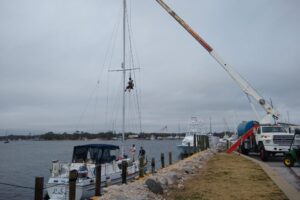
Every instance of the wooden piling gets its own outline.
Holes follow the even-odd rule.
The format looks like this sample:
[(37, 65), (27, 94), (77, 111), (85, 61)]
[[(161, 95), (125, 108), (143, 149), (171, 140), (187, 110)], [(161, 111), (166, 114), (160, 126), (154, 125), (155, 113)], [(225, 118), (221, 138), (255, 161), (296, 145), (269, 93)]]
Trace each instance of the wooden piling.
[(139, 177), (144, 177), (144, 156), (141, 156), (139, 159)]
[(36, 177), (35, 180), (35, 200), (43, 200), (43, 191), (44, 177)]
[(169, 165), (172, 165), (172, 152), (169, 152)]
[(161, 153), (161, 168), (164, 168), (165, 166), (164, 153)]
[(197, 135), (197, 152), (200, 152), (200, 135)]
[(155, 172), (155, 158), (153, 157), (151, 161), (151, 171), (153, 175)]
[(200, 136), (201, 139), (199, 140), (201, 140), (200, 145), (201, 143), (200, 148), (202, 152), (204, 149), (204, 139), (203, 135)]
[(106, 177), (105, 183), (105, 187), (109, 187), (111, 185), (111, 181), (110, 177)]
[(209, 140), (209, 136), (207, 136), (207, 140), (208, 148), (210, 148)]
[(122, 184), (127, 184), (127, 169), (128, 165), (127, 161), (122, 161)]
[(201, 143), (202, 139), (201, 141), (201, 135), (199, 135), (198, 138), (198, 145), (199, 153), (201, 150)]
[(196, 134), (194, 134), (193, 139), (193, 153), (197, 152), (196, 151), (196, 144), (197, 146), (196, 139)]
[(75, 200), (76, 196), (76, 183), (77, 177), (78, 175), (77, 170), (71, 170), (69, 173), (69, 200)]
[(95, 192), (95, 196), (101, 196), (101, 190), (100, 192), (101, 188), (101, 165), (97, 165), (95, 171), (96, 169), (96, 178), (95, 189), (96, 187)]

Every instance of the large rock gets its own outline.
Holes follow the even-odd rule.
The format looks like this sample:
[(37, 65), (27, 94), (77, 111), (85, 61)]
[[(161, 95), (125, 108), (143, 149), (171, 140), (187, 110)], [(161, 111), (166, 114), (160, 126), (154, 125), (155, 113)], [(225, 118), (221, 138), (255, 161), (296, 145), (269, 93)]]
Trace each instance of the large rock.
[(194, 168), (191, 166), (185, 166), (183, 169), (183, 171), (187, 174), (194, 174)]
[(148, 178), (145, 182), (145, 183), (149, 189), (151, 191), (156, 194), (163, 194), (163, 188), (161, 183), (154, 178), (150, 177), (152, 178)]
[(169, 172), (165, 174), (165, 178), (167, 179), (168, 183), (168, 185), (172, 185), (177, 183), (179, 178), (177, 174), (174, 172)]
[(161, 185), (163, 189), (167, 189), (168, 185), (168, 181), (166, 177), (162, 175), (161, 176), (157, 176), (156, 178), (156, 182), (157, 180)]

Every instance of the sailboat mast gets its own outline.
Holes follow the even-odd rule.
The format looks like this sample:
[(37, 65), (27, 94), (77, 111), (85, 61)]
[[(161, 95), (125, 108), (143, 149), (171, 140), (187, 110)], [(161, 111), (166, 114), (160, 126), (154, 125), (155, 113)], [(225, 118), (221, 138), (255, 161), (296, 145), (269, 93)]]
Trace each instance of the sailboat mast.
[[(123, 101), (122, 118), (122, 143), (124, 143), (125, 139), (125, 85), (126, 71), (125, 67), (126, 55), (126, 23), (126, 0), (123, 0), (123, 60), (122, 64), (123, 72)], [(124, 148), (122, 145), (122, 155), (124, 155)]]

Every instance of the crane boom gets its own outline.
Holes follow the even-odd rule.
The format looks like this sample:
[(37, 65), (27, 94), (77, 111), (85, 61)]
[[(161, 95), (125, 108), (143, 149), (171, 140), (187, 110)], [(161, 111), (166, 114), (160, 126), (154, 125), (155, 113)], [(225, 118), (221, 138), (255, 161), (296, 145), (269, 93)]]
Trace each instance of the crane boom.
[(178, 23), (179, 23), (179, 24), (195, 38), (197, 42), (199, 42), (208, 52), (222, 67), (231, 77), (239, 86), (246, 95), (249, 95), (253, 97), (263, 108), (266, 111), (267, 115), (265, 119), (269, 118), (268, 117), (268, 116), (272, 116), (276, 121), (279, 117), (279, 113), (260, 95), (258, 93), (246, 80), (227, 63), (223, 60), (209, 44), (205, 41), (182, 19), (166, 4), (161, 0), (156, 0)]

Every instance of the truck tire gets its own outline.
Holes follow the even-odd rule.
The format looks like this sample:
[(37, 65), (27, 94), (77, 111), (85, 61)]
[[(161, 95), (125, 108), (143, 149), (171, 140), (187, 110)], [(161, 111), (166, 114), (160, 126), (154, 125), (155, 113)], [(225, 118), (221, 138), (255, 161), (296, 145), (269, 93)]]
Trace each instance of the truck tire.
[(294, 165), (294, 160), (291, 155), (286, 155), (283, 161), (284, 165), (287, 167), (293, 167)]
[(265, 150), (264, 146), (261, 146), (260, 149), (260, 157), (262, 161), (267, 161), (269, 156), (269, 153)]
[(241, 153), (245, 155), (248, 155), (249, 151), (249, 150), (245, 148), (244, 144), (242, 144), (241, 147)]

